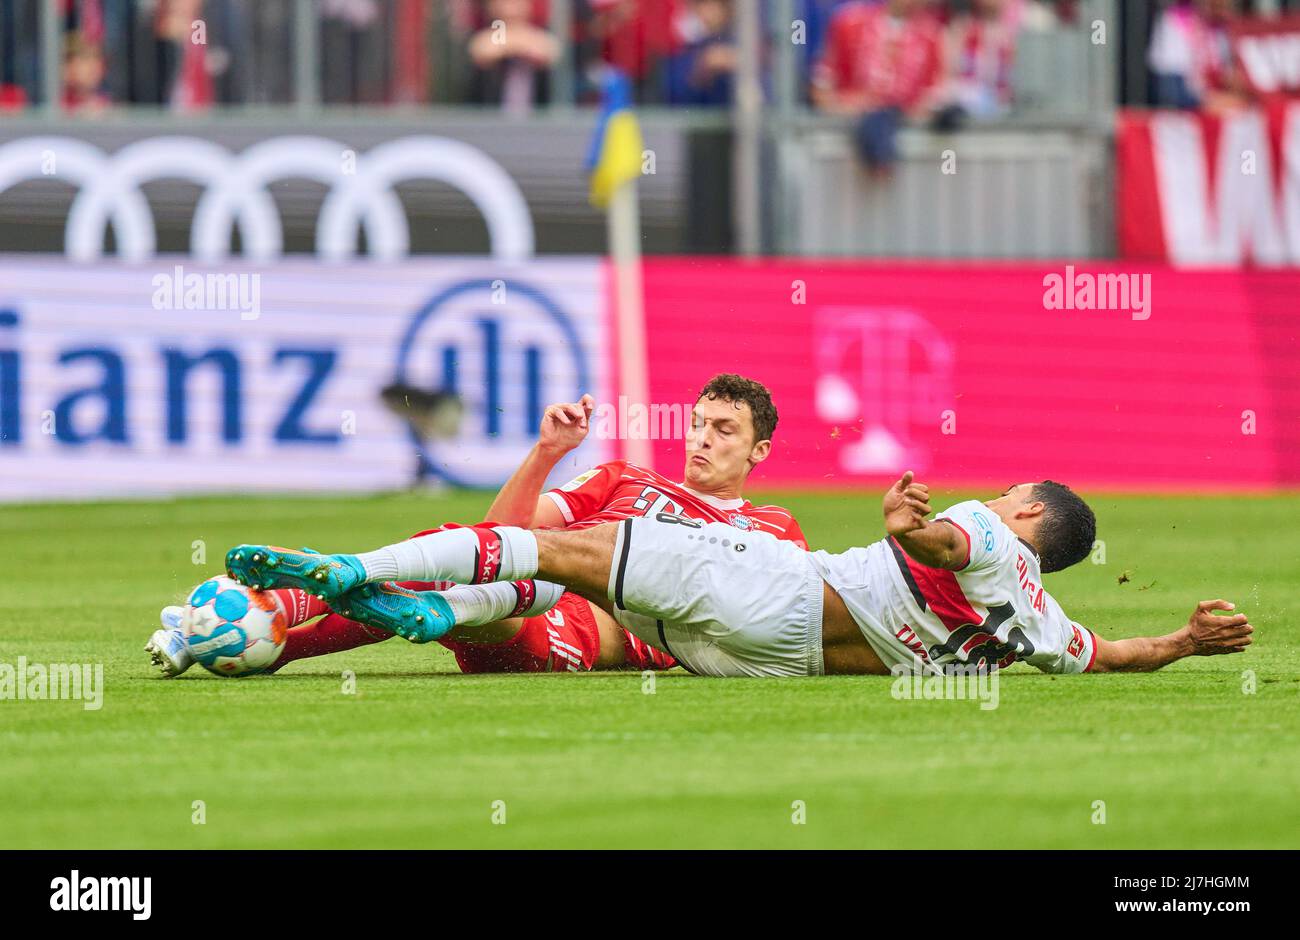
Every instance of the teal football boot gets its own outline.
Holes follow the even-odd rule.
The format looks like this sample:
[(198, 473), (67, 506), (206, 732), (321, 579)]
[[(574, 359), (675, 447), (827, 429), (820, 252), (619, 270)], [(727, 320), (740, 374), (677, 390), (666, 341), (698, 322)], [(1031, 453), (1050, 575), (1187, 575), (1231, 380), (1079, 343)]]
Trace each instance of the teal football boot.
[(294, 550), (265, 545), (240, 545), (230, 550), (225, 558), (228, 575), (245, 586), (257, 589), (296, 588), (328, 601), (334, 600), (343, 594), (366, 583), (366, 574), (359, 560), (353, 555), (324, 555), (308, 550)]
[(455, 619), (450, 605), (442, 595), (435, 591), (415, 592), (391, 583), (367, 584), (348, 592), (331, 603), (331, 607), (338, 613), (367, 625), (393, 633), (415, 643), (423, 644), (439, 639), (455, 626)]

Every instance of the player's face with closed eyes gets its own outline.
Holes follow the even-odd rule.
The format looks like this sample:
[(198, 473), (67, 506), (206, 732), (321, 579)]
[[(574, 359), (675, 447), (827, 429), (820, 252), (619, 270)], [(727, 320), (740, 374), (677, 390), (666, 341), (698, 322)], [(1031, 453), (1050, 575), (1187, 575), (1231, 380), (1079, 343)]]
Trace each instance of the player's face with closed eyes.
[(1018, 515), (1031, 512), (1035, 506), (1041, 507), (1041, 503), (1033, 498), (1035, 484), (1031, 482), (1012, 485), (1005, 490), (1003, 494), (996, 498), (985, 502), (1003, 521), (1008, 523)]
[(1008, 504), (1014, 498), (1017, 491), (1021, 485), (1017, 484), (1009, 487), (1001, 494), (997, 497), (993, 499), (985, 501), (985, 505), (991, 508), (996, 509), (1000, 506)]
[(754, 442), (755, 432), (749, 407), (746, 403), (704, 398), (694, 406), (686, 439), (685, 483), (692, 488), (707, 493), (723, 490), (734, 490), (737, 496), (752, 465), (765, 457), (771, 442)]

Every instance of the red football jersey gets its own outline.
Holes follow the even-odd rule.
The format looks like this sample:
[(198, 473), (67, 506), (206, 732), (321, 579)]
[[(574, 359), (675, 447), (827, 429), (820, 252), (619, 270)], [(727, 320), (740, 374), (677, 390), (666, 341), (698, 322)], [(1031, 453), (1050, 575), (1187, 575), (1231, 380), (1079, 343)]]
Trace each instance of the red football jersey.
[(910, 110), (942, 83), (945, 68), (943, 33), (937, 21), (927, 13), (919, 13), (901, 20), (891, 16), (884, 5), (848, 4), (838, 8), (832, 16), (822, 54), (813, 69), (812, 78), (815, 85), (846, 95), (865, 95), (874, 103), (872, 107), (895, 106)]
[(665, 512), (707, 522), (723, 522), (740, 529), (764, 531), (807, 548), (806, 540), (797, 522), (787, 509), (777, 506), (755, 506), (741, 498), (726, 500), (696, 492), (655, 472), (620, 459), (593, 468), (561, 487), (545, 493), (559, 508), (567, 527), (583, 527)]

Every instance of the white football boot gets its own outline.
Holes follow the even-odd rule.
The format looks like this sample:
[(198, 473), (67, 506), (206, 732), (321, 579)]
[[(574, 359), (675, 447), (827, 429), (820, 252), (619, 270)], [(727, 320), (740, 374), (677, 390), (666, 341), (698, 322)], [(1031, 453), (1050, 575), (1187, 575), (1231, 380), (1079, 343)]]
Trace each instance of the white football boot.
[(176, 677), (188, 669), (194, 662), (181, 628), (182, 607), (173, 605), (163, 608), (160, 618), (162, 627), (154, 632), (144, 648), (150, 655), (152, 664), (167, 678)]

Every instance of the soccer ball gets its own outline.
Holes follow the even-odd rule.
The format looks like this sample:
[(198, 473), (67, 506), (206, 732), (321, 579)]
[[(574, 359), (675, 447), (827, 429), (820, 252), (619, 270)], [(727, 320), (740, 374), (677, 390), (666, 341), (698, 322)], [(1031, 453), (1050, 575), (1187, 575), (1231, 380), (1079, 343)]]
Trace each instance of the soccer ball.
[(284, 646), (287, 630), (287, 617), (274, 595), (252, 590), (225, 576), (217, 576), (205, 581), (193, 590), (182, 615), (181, 626), (191, 653), (199, 664), (216, 675), (227, 676), (251, 675), (265, 670), (275, 662)]

